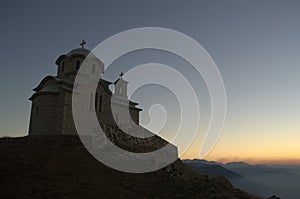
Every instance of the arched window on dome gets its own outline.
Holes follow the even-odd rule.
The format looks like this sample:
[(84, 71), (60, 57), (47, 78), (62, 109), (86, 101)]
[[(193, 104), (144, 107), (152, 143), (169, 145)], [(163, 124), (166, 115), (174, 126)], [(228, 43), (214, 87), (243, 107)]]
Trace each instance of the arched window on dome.
[(93, 110), (93, 105), (94, 97), (93, 93), (90, 93), (90, 100), (89, 109), (92, 110)]
[(102, 112), (102, 107), (103, 109), (102, 105), (103, 101), (102, 95), (99, 95), (96, 91), (95, 100), (95, 110), (98, 112)]
[(102, 95), (100, 95), (99, 100), (99, 112), (102, 112), (103, 106), (103, 99)]
[(79, 70), (80, 66), (80, 60), (77, 60), (76, 63), (76, 70)]

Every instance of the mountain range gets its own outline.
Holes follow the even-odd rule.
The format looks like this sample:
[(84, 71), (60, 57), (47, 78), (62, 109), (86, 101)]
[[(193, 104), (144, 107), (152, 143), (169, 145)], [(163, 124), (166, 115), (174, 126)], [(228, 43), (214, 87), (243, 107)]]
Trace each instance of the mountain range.
[(226, 178), (236, 187), (242, 190), (258, 196), (265, 197), (275, 194), (285, 199), (298, 199), (300, 194), (300, 166), (292, 165), (265, 165), (261, 164), (253, 165), (243, 162), (232, 162), (225, 164), (218, 162), (194, 159), (195, 160), (184, 160), (183, 162), (187, 165), (199, 172), (203, 174), (207, 175), (211, 177), (220, 175)]

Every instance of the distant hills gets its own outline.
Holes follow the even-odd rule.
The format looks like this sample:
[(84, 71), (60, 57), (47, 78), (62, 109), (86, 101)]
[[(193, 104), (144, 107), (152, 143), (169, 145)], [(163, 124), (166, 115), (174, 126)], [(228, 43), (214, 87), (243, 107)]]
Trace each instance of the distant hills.
[(182, 162), (186, 163), (186, 164), (199, 172), (212, 177), (220, 176), (221, 175), (228, 179), (236, 179), (243, 178), (243, 176), (230, 170), (215, 162), (210, 162), (203, 160), (194, 160), (188, 161), (190, 160), (185, 160)]
[(275, 194), (285, 199), (298, 199), (300, 195), (300, 166), (278, 165), (271, 166), (267, 165), (253, 165), (243, 162), (233, 162), (224, 164), (217, 162), (211, 162), (204, 160), (184, 160), (183, 162), (192, 168), (203, 174), (210, 176), (216, 176), (221, 175), (225, 177), (236, 187), (253, 194), (265, 197)]

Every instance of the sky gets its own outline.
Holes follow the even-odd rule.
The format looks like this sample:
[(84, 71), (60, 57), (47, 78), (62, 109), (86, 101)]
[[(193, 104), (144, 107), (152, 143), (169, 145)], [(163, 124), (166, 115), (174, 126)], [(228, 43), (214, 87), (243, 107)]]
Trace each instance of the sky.
[[(296, 1), (259, 0), (245, 1), (178, 1), (174, 0), (158, 1), (75, 1), (27, 1), (5, 1), (0, 7), (1, 42), (2, 46), (0, 76), (1, 101), (0, 106), (0, 136), (24, 136), (28, 131), (31, 104), (28, 99), (32, 93), (32, 89), (47, 75), (56, 73), (55, 59), (77, 47), (82, 39), (87, 40), (87, 48), (91, 49), (110, 36), (129, 29), (141, 27), (163, 27), (179, 31), (191, 37), (202, 45), (214, 60), (220, 71), (225, 85), (227, 97), (227, 112), (226, 121), (219, 141), (206, 159), (226, 162), (231, 161), (247, 161), (251, 163), (300, 163), (300, 77), (300, 2)], [(199, 87), (197, 95), (200, 100), (204, 116), (201, 121), (200, 133), (190, 149), (182, 158), (198, 158), (201, 144), (204, 136), (201, 132), (205, 130), (209, 116), (209, 102), (206, 87), (201, 78), (194, 77), (188, 65), (178, 58), (167, 53), (149, 50), (129, 54), (117, 60), (104, 77), (109, 80), (114, 81), (121, 70), (127, 70), (131, 65), (157, 61), (169, 64), (183, 73), (190, 79), (194, 87)], [(159, 95), (162, 99), (148, 96), (158, 96), (157, 92), (168, 93), (160, 88), (145, 88), (133, 97), (145, 111), (151, 103), (168, 101), (170, 95), (164, 94)], [(178, 119), (175, 114), (170, 114), (174, 116), (166, 128), (169, 131), (177, 125)], [(146, 124), (149, 119), (146, 113), (141, 113), (142, 123)], [(170, 111), (176, 112), (176, 108), (169, 107)]]

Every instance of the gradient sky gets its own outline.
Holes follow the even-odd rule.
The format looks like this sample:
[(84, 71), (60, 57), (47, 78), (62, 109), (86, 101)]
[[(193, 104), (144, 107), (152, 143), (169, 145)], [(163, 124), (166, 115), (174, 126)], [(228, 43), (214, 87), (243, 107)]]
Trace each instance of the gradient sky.
[[(291, 163), (300, 163), (300, 11), (300, 1), (255, 0), (247, 1), (170, 1), (111, 1), (71, 1), (67, 2), (57, 1), (7, 1), (2, 3), (0, 10), (1, 38), (2, 52), (0, 56), (1, 63), (0, 72), (1, 76), (0, 81), (1, 98), (0, 111), (0, 136), (18, 136), (27, 134), (31, 104), (28, 99), (32, 93), (32, 89), (47, 75), (56, 73), (55, 60), (61, 55), (79, 46), (79, 42), (84, 38), (88, 42), (87, 46), (90, 50), (100, 42), (108, 37), (125, 30), (140, 27), (155, 26), (173, 29), (184, 33), (195, 39), (205, 48), (215, 61), (222, 75), (226, 88), (228, 100), (228, 108), (226, 122), (221, 138), (212, 152), (207, 158), (211, 160), (228, 161), (244, 160), (255, 163), (259, 162), (268, 163), (276, 162)], [(155, 52), (151, 52), (146, 56), (142, 53), (130, 56), (123, 63), (121, 58), (116, 64), (116, 68), (107, 74), (106, 79), (115, 80), (121, 65), (129, 65), (129, 58), (142, 57), (144, 62), (151, 61), (153, 57), (164, 62), (170, 61), (179, 68), (185, 69), (179, 60), (168, 55), (158, 56)], [(184, 158), (197, 158), (202, 139), (200, 135)], [(140, 94), (137, 101), (143, 100)], [(207, 103), (204, 96), (203, 104)]]

